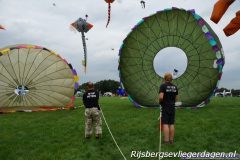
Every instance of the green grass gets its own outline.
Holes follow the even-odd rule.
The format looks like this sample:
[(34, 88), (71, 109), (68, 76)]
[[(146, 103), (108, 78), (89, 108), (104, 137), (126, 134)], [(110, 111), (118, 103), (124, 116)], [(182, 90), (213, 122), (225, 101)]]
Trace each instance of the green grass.
[[(80, 108), (75, 110), (65, 111), (25, 113), (20, 113), (4, 114), (0, 115), (0, 160), (119, 160), (123, 159), (117, 148), (113, 142), (105, 124), (103, 124), (103, 138), (98, 140), (93, 137), (87, 140), (84, 137), (84, 108)], [(240, 98), (235, 98), (228, 97), (224, 98), (213, 98), (209, 105), (203, 108), (195, 110), (187, 109), (178, 109), (176, 113), (176, 122), (175, 145), (162, 145), (162, 151), (171, 152), (176, 152), (180, 151), (189, 152), (200, 152), (204, 151), (213, 152), (235, 152), (240, 153)], [(158, 120), (159, 113), (159, 109), (140, 109), (136, 108), (126, 99), (116, 98), (101, 98), (101, 102), (102, 108), (108, 123), (119, 145), (128, 160), (137, 158), (130, 158), (131, 150), (142, 151), (148, 151), (157, 152), (159, 144), (159, 124)], [(81, 102), (78, 98), (76, 105), (81, 105)]]

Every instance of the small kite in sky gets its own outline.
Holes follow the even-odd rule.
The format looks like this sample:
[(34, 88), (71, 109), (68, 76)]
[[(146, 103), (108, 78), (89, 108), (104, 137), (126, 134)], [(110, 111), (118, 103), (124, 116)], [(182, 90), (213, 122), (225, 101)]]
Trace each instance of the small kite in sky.
[(178, 70), (176, 69), (174, 69), (173, 72), (173, 78), (177, 78), (178, 74)]
[(56, 6), (55, 2), (54, 4), (53, 2), (53, 6)]
[[(93, 25), (87, 22), (86, 19), (79, 18), (79, 19), (72, 23), (71, 26), (72, 27), (79, 32), (81, 32), (82, 36), (82, 40), (84, 52), (84, 61), (83, 59), (82, 63), (84, 67), (85, 71), (86, 74), (87, 60), (87, 50), (86, 41), (84, 33), (87, 33), (93, 26)], [(86, 17), (87, 19), (87, 16)]]
[(141, 0), (140, 2), (143, 9), (144, 7), (145, 9), (145, 1)]
[[(229, 7), (235, 0), (219, 0), (215, 3), (211, 17), (211, 20), (215, 23), (217, 24), (225, 13)], [(230, 22), (223, 30), (226, 36), (230, 36), (236, 33), (240, 28), (240, 9), (237, 13), (236, 11), (236, 17), (231, 20)]]
[(106, 25), (106, 29), (110, 21), (111, 15), (111, 3), (112, 3), (116, 0), (105, 0), (106, 3), (108, 3), (108, 20)]
[(173, 74), (175, 77), (178, 73), (178, 70), (176, 69), (174, 69)]

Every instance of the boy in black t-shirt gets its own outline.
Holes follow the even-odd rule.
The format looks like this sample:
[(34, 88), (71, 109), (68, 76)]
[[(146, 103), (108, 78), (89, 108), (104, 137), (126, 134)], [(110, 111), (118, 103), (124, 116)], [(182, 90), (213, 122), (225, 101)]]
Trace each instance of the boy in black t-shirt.
[(167, 73), (164, 75), (164, 79), (165, 83), (161, 84), (159, 92), (160, 94), (159, 96), (160, 104), (162, 107), (162, 117), (164, 136), (164, 143), (169, 143), (169, 141), (172, 145), (174, 142), (174, 130), (175, 112), (175, 102), (177, 101), (178, 97), (178, 91), (177, 86), (176, 86), (170, 82), (172, 82), (172, 75), (171, 73)]

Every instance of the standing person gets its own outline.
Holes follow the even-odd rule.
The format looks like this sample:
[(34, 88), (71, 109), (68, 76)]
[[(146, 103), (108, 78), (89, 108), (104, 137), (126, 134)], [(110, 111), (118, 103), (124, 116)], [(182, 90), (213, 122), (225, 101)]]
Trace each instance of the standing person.
[(175, 113), (175, 102), (177, 101), (178, 97), (178, 90), (176, 85), (172, 84), (172, 80), (173, 78), (171, 73), (165, 73), (164, 78), (164, 82), (165, 83), (161, 84), (159, 93), (160, 93), (159, 97), (160, 103), (162, 107), (162, 118), (164, 137), (164, 143), (168, 143), (173, 144), (174, 142), (174, 131)]
[(85, 138), (90, 138), (92, 134), (94, 125), (95, 127), (95, 134), (96, 138), (100, 138), (102, 135), (102, 122), (100, 114), (100, 107), (98, 102), (99, 100), (99, 92), (94, 89), (94, 85), (92, 82), (88, 82), (87, 89), (83, 96), (83, 103), (85, 107)]

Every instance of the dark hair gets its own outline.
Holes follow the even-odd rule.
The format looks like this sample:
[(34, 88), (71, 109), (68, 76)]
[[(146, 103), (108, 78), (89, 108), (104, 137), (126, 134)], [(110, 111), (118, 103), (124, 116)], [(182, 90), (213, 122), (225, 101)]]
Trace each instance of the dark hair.
[(88, 82), (88, 86), (87, 84), (88, 89), (93, 89), (94, 88), (94, 84), (92, 82)]

